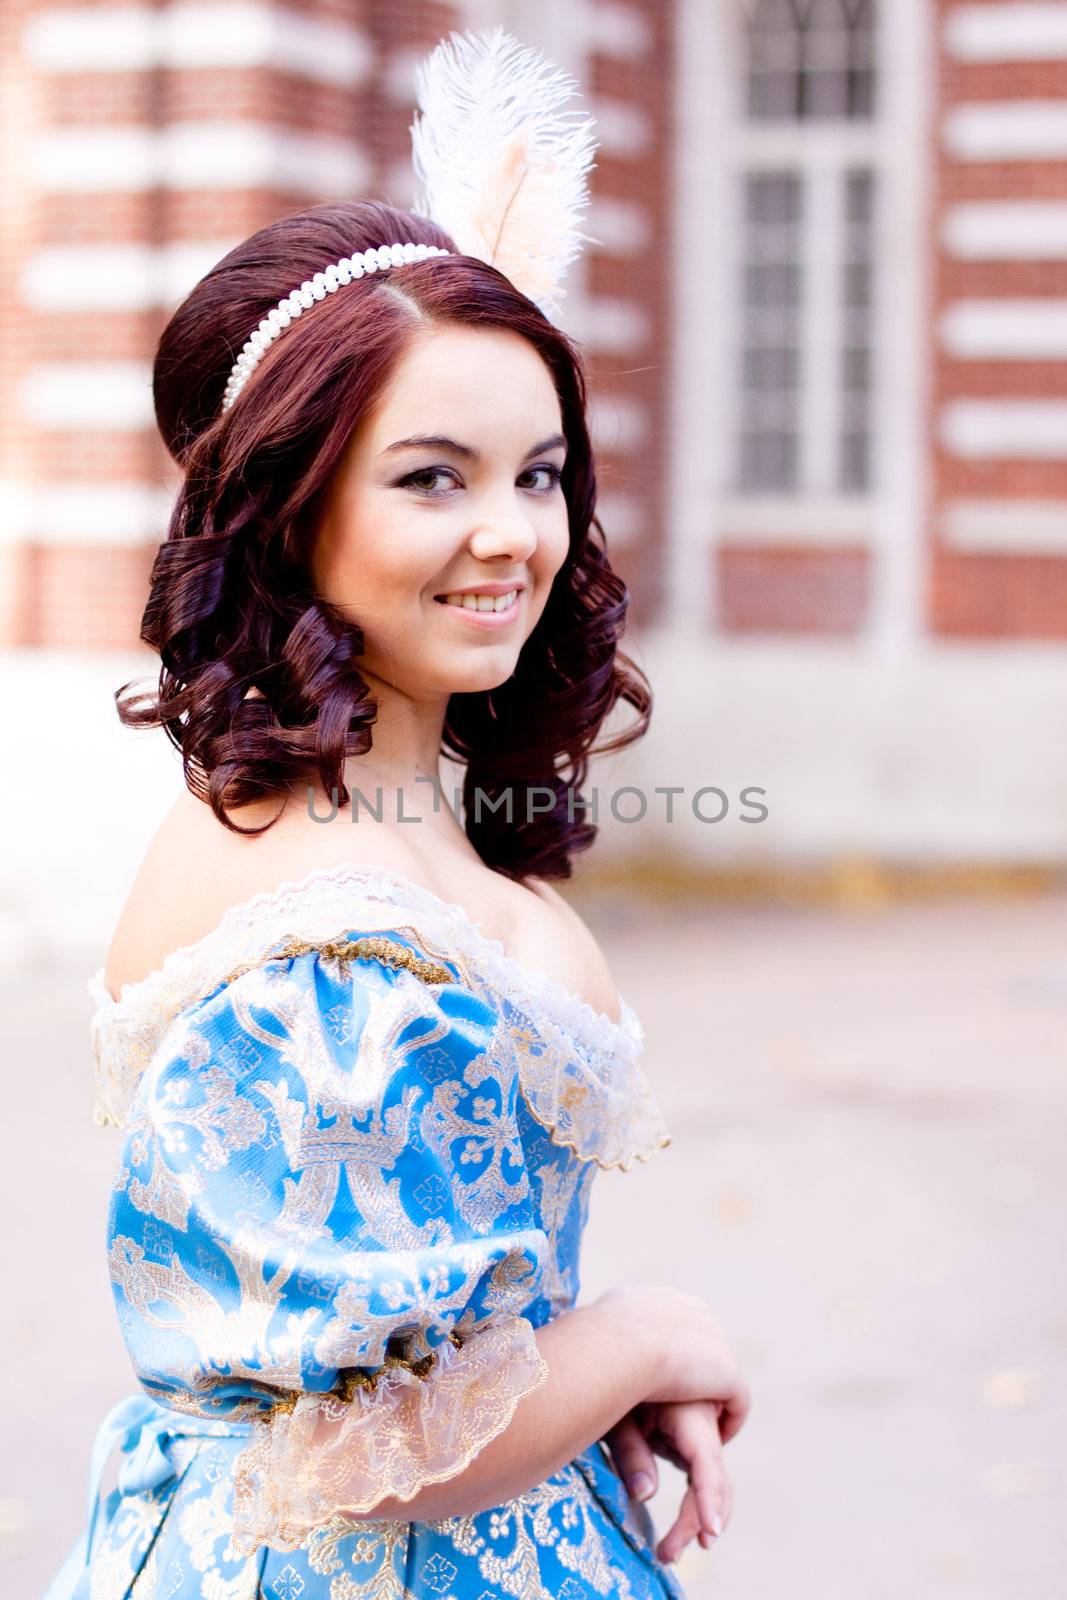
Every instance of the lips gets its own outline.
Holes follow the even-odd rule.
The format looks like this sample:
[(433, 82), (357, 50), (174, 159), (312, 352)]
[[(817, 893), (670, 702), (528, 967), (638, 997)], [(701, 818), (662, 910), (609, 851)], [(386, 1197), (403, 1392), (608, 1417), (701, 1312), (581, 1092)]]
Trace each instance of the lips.
[(520, 590), (515, 587), (495, 593), (490, 591), (469, 592), (453, 591), (435, 597), (439, 603), (461, 608), (470, 611), (501, 613), (510, 610), (515, 606)]

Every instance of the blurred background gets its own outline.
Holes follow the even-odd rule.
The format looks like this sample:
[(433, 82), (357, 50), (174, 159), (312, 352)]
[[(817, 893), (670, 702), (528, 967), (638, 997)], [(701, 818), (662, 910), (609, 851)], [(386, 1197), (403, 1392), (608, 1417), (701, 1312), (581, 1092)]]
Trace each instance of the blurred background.
[[(646, 1027), (649, 1065), (675, 1133), (671, 1148), (645, 1169), (600, 1180), (590, 1225), (586, 1291), (630, 1275), (685, 1282), (709, 1297), (751, 1379), (755, 1408), (726, 1455), (737, 1506), (719, 1550), (686, 1555), (680, 1573), (693, 1599), (1060, 1600), (1067, 1572), (1067, 1275), (1064, 1271), (1067, 953), (1067, 4), (944, 0), (276, 0), (66, 5), (0, 0), (0, 682), (7, 730), (0, 936), (10, 1159), (2, 1165), (12, 1275), (3, 1354), (9, 1377), (0, 1484), (0, 1591), (37, 1596), (82, 1525), (90, 1445), (103, 1410), (133, 1386), (106, 1285), (103, 1236), (114, 1130), (92, 1127), (85, 979), (99, 965), (147, 842), (183, 780), (169, 742), (119, 727), (113, 691), (158, 665), (137, 641), (148, 576), (177, 482), (151, 422), (150, 359), (168, 312), (225, 250), (270, 219), (310, 202), (366, 194), (410, 204), (414, 66), (449, 29), (501, 24), (577, 77), (601, 142), (585, 230), (596, 239), (570, 274), (563, 323), (588, 356), (602, 524), (633, 599), (627, 646), (651, 678), (657, 703), (647, 739), (595, 768), (602, 836), (566, 891), (587, 917)], [(666, 1471), (656, 1520), (672, 1516), (679, 1480)]]

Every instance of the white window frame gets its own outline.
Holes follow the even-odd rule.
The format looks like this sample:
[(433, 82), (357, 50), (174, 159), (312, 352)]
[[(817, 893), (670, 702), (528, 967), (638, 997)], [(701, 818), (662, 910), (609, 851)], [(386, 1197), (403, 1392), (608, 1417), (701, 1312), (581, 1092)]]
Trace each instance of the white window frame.
[[(677, 0), (676, 72), (678, 143), (675, 180), (675, 339), (672, 441), (671, 619), (704, 632), (714, 604), (713, 547), (724, 541), (828, 548), (869, 544), (878, 559), (869, 635), (888, 644), (913, 639), (921, 627), (926, 483), (929, 181), (934, 159), (927, 123), (935, 45), (927, 0), (882, 0), (877, 11), (875, 115), (861, 123), (846, 119), (794, 123), (746, 122), (746, 46), (742, 0)], [(845, 169), (868, 165), (875, 171), (870, 488), (859, 495), (835, 490), (840, 382), (819, 385), (817, 365), (806, 378), (809, 412), (802, 451), (804, 489), (758, 495), (737, 492), (743, 172), (760, 168), (801, 170), (815, 178), (814, 205), (807, 206), (808, 260), (820, 258), (817, 227), (841, 240)], [(839, 272), (805, 303), (808, 341), (838, 366), (843, 306)]]
[[(793, 515), (811, 498), (834, 503), (841, 521), (847, 507), (862, 524), (871, 489), (847, 496), (837, 487), (842, 409), (841, 365), (844, 327), (843, 289), (845, 173), (854, 167), (874, 170), (873, 240), (883, 235), (879, 222), (882, 188), (883, 113), (881, 33), (876, 41), (875, 108), (870, 119), (751, 120), (746, 114), (747, 62), (744, 3), (736, 4), (739, 58), (733, 109), (732, 161), (735, 220), (726, 237), (737, 242), (733, 279), (740, 287), (745, 233), (743, 211), (745, 178), (752, 173), (782, 171), (797, 175), (801, 190), (800, 243), (801, 290), (800, 313), (799, 463), (797, 487), (765, 497), (790, 502)], [(873, 319), (878, 320), (880, 297), (879, 252), (874, 250)], [(734, 379), (740, 394), (740, 339), (730, 349)], [(727, 483), (726, 492), (736, 494), (743, 515), (750, 493)], [(879, 30), (888, 5), (884, 0), (876, 8)], [(735, 463), (740, 441), (734, 440)]]

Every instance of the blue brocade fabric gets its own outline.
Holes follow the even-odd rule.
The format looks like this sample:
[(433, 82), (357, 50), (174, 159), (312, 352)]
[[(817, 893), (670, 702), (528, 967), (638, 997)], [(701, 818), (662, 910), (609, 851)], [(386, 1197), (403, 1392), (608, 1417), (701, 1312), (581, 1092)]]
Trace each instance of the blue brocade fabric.
[[(654, 1558), (648, 1513), (631, 1501), (599, 1442), (522, 1496), (475, 1515), (420, 1522), (375, 1519), (366, 1513), (461, 1472), (548, 1374), (532, 1334), (577, 1299), (579, 1246), (595, 1169), (647, 1158), (667, 1137), (639, 1063), (641, 1027), (624, 1000), (619, 1024), (513, 959), (458, 909), (392, 872), (327, 868), (231, 910), (215, 931), (114, 1000), (93, 976), (97, 1119), (123, 1129), (106, 1235), (118, 1320), (140, 1387), (103, 1420), (93, 1452), (87, 1525), (45, 1600), (380, 1600), (435, 1596), (453, 1600), (681, 1596), (675, 1576)], [(101, 1493), (103, 1467), (117, 1448), (118, 1484)]]

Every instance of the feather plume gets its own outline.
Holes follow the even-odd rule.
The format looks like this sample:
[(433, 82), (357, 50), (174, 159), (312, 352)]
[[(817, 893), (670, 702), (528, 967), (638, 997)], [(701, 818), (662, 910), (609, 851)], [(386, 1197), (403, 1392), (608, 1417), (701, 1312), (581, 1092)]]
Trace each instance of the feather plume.
[(416, 68), (416, 95), (421, 114), (411, 126), (414, 174), (422, 186), (412, 209), (447, 230), (460, 253), (476, 257), (496, 267), (551, 318), (564, 294), (559, 282), (584, 241), (597, 242), (578, 230), (579, 215), (589, 200), (587, 176), (597, 147), (593, 118), (562, 109), (577, 89), (576, 81), (499, 27), (449, 36)]

